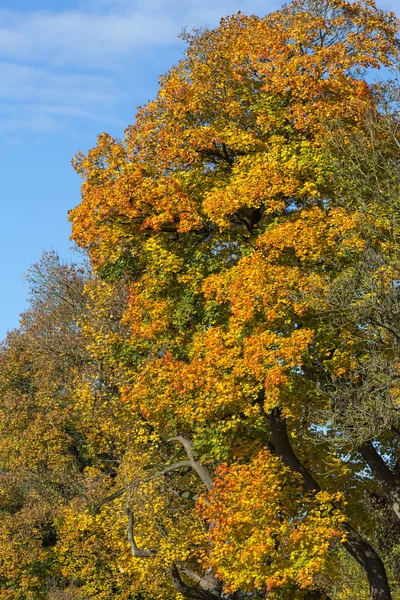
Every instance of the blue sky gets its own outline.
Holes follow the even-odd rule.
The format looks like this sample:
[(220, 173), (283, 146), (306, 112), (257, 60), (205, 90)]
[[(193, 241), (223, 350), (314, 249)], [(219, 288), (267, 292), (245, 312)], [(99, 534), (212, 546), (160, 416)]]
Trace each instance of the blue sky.
[[(154, 96), (159, 75), (165, 72), (183, 53), (184, 45), (177, 37), (183, 27), (215, 26), (223, 15), (238, 12), (264, 14), (280, 7), (281, 3), (274, 0), (0, 0), (0, 125), (1, 203), (2, 229), (0, 239), (0, 269), (3, 292), (0, 296), (0, 338), (4, 338), (6, 331), (18, 326), (19, 314), (26, 308), (27, 289), (23, 277), (29, 266), (39, 259), (43, 250), (55, 249), (65, 258), (71, 246), (67, 210), (79, 203), (81, 182), (71, 167), (70, 161), (79, 149), (85, 151), (95, 144), (97, 135), (103, 131), (121, 136), (125, 127), (133, 121), (136, 107)], [(378, 3), (380, 7), (400, 11), (400, 0), (386, 0)]]

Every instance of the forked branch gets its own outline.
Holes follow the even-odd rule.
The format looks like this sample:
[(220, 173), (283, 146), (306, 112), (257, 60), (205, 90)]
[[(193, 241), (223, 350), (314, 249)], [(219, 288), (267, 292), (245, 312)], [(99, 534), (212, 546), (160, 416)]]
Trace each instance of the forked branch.
[(191, 468), (195, 471), (206, 488), (209, 492), (213, 486), (213, 480), (210, 472), (208, 468), (196, 459), (194, 454), (190, 440), (181, 436), (175, 436), (167, 441), (176, 441), (180, 442), (189, 458), (189, 464)]

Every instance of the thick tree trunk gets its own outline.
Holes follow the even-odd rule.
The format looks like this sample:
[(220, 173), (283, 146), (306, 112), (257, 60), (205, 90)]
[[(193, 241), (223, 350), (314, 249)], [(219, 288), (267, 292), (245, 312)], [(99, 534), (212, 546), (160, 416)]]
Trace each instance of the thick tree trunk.
[(364, 460), (370, 468), (376, 480), (384, 493), (390, 502), (393, 510), (397, 518), (400, 520), (400, 479), (394, 474), (374, 447), (371, 441), (369, 441), (362, 444), (358, 449)]
[(311, 474), (302, 464), (298, 457), (295, 454), (288, 436), (287, 429), (286, 420), (282, 418), (278, 408), (266, 415), (272, 434), (274, 448), (276, 453), (285, 465), (289, 466), (294, 471), (301, 474), (303, 481), (303, 487), (305, 491), (320, 491), (320, 487)]
[(311, 590), (307, 592), (306, 592), (304, 596), (304, 600), (330, 600), (329, 596), (324, 592), (320, 590)]
[[(366, 541), (347, 523), (345, 530), (347, 534), (347, 538), (343, 545), (353, 558), (362, 566), (366, 573), (369, 582), (370, 590), (370, 600), (392, 600), (392, 598), (384, 566), (380, 558), (370, 544)], [(296, 455), (292, 447), (287, 431), (286, 420), (283, 418), (279, 409), (275, 409), (269, 414), (264, 413), (271, 429), (275, 451), (284, 463), (302, 476), (304, 489), (306, 491), (320, 491), (320, 487), (311, 474), (302, 464)]]
[(369, 543), (364, 540), (351, 526), (347, 525), (345, 528), (347, 533), (347, 539), (343, 544), (346, 549), (351, 555), (363, 568), (367, 575), (370, 587), (370, 600), (388, 600), (392, 598), (388, 581), (385, 569), (381, 559)]

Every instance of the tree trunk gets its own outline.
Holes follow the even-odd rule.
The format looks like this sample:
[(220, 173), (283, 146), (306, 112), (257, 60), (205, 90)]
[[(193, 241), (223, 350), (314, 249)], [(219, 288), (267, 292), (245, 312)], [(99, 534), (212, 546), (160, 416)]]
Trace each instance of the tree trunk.
[(311, 590), (306, 592), (304, 596), (304, 600), (330, 600), (329, 596), (324, 592), (320, 590)]
[[(348, 523), (344, 527), (347, 534), (347, 538), (343, 545), (353, 558), (362, 566), (366, 573), (370, 588), (370, 600), (392, 600), (392, 598), (385, 569), (381, 559), (369, 543), (362, 538)], [(271, 429), (275, 451), (284, 463), (302, 476), (304, 490), (317, 492), (321, 490), (319, 485), (297, 457), (292, 447), (287, 431), (286, 420), (283, 418), (279, 409), (275, 409), (268, 414), (264, 413)]]
[(363, 443), (358, 449), (364, 460), (370, 468), (379, 485), (391, 504), (393, 510), (397, 518), (400, 520), (400, 481), (387, 465), (383, 459), (374, 447), (371, 441)]
[(370, 600), (391, 600), (391, 593), (385, 569), (381, 559), (369, 543), (364, 540), (350, 525), (345, 525), (345, 529), (347, 533), (347, 539), (343, 544), (346, 549), (351, 555), (363, 568), (367, 575), (370, 587)]

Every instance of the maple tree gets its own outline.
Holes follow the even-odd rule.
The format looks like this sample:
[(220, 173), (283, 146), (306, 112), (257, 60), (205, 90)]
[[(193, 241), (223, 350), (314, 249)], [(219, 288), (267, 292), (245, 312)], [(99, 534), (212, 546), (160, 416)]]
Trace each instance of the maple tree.
[(142, 108), (121, 141), (102, 133), (95, 148), (75, 158), (75, 167), (84, 179), (81, 204), (70, 212), (74, 240), (89, 253), (92, 270), (60, 263), (52, 254), (32, 270), (33, 300), (19, 331), (9, 335), (2, 352), (0, 461), (3, 474), (0, 598), (82, 598), (239, 600), (252, 599), (388, 600), (399, 597), (398, 529), (400, 492), (397, 439), (399, 424), (398, 240), (399, 138), (396, 85), (369, 84), (364, 73), (398, 61), (397, 19), (368, 0), (350, 3), (339, 0), (298, 0), (265, 17), (237, 15), (223, 19), (217, 29), (185, 33), (186, 57), (161, 79), (158, 96)]
[[(131, 327), (130, 341), (138, 360), (126, 384), (121, 387), (121, 398), (164, 436), (185, 436), (210, 465), (223, 461), (227, 464), (220, 491), (209, 498), (210, 552), (207, 556), (229, 589), (242, 586), (265, 587), (271, 595), (287, 584), (307, 588), (323, 569), (323, 557), (304, 540), (312, 538), (320, 550), (330, 548), (324, 539), (338, 537), (368, 575), (371, 598), (391, 598), (382, 559), (356, 529), (362, 524), (356, 502), (342, 512), (343, 522), (336, 522), (337, 492), (357, 476), (357, 460), (346, 464), (320, 432), (331, 423), (322, 417), (343, 386), (356, 404), (361, 378), (358, 365), (368, 363), (367, 345), (376, 332), (364, 331), (357, 319), (346, 319), (334, 328), (332, 293), (367, 256), (371, 227), (375, 227), (374, 249), (385, 255), (391, 254), (384, 235), (389, 226), (386, 215), (372, 221), (370, 214), (346, 203), (335, 180), (334, 168), (326, 148), (332, 123), (340, 123), (345, 147), (354, 132), (364, 134), (370, 114), (380, 116), (375, 88), (364, 79), (363, 70), (391, 64), (398, 56), (397, 21), (393, 15), (377, 10), (372, 2), (298, 1), (264, 18), (239, 15), (222, 20), (219, 29), (184, 35), (188, 45), (186, 58), (161, 79), (159, 96), (143, 108), (121, 142), (104, 133), (88, 156), (78, 155), (75, 165), (84, 178), (81, 203), (71, 214), (74, 240), (89, 251), (92, 263), (100, 275), (122, 272), (130, 280), (128, 305), (122, 320)], [(245, 480), (259, 477), (268, 494), (262, 498), (266, 516), (269, 504), (279, 506), (279, 491), (286, 488), (277, 471), (275, 488), (256, 467), (266, 446), (300, 482), (302, 526), (295, 527), (303, 552), (296, 564), (296, 545), (290, 533), (259, 539), (256, 534), (262, 520), (257, 510), (244, 529), (251, 542), (240, 564), (240, 553), (231, 552), (227, 541), (242, 531), (234, 516), (248, 487)], [(373, 465), (382, 457), (365, 437), (358, 448), (381, 484), (383, 479)], [(395, 279), (389, 260), (381, 276), (388, 292)], [(319, 513), (319, 536), (312, 533), (312, 515)], [(396, 398), (390, 389), (392, 419), (397, 419)], [(327, 509), (327, 521), (317, 499), (322, 492)], [(295, 500), (286, 526), (296, 523)], [(287, 548), (289, 559), (285, 565), (282, 548)], [(279, 555), (279, 565), (273, 561), (273, 549)], [(365, 293), (358, 284), (353, 294)], [(194, 588), (188, 598), (200, 592)]]

